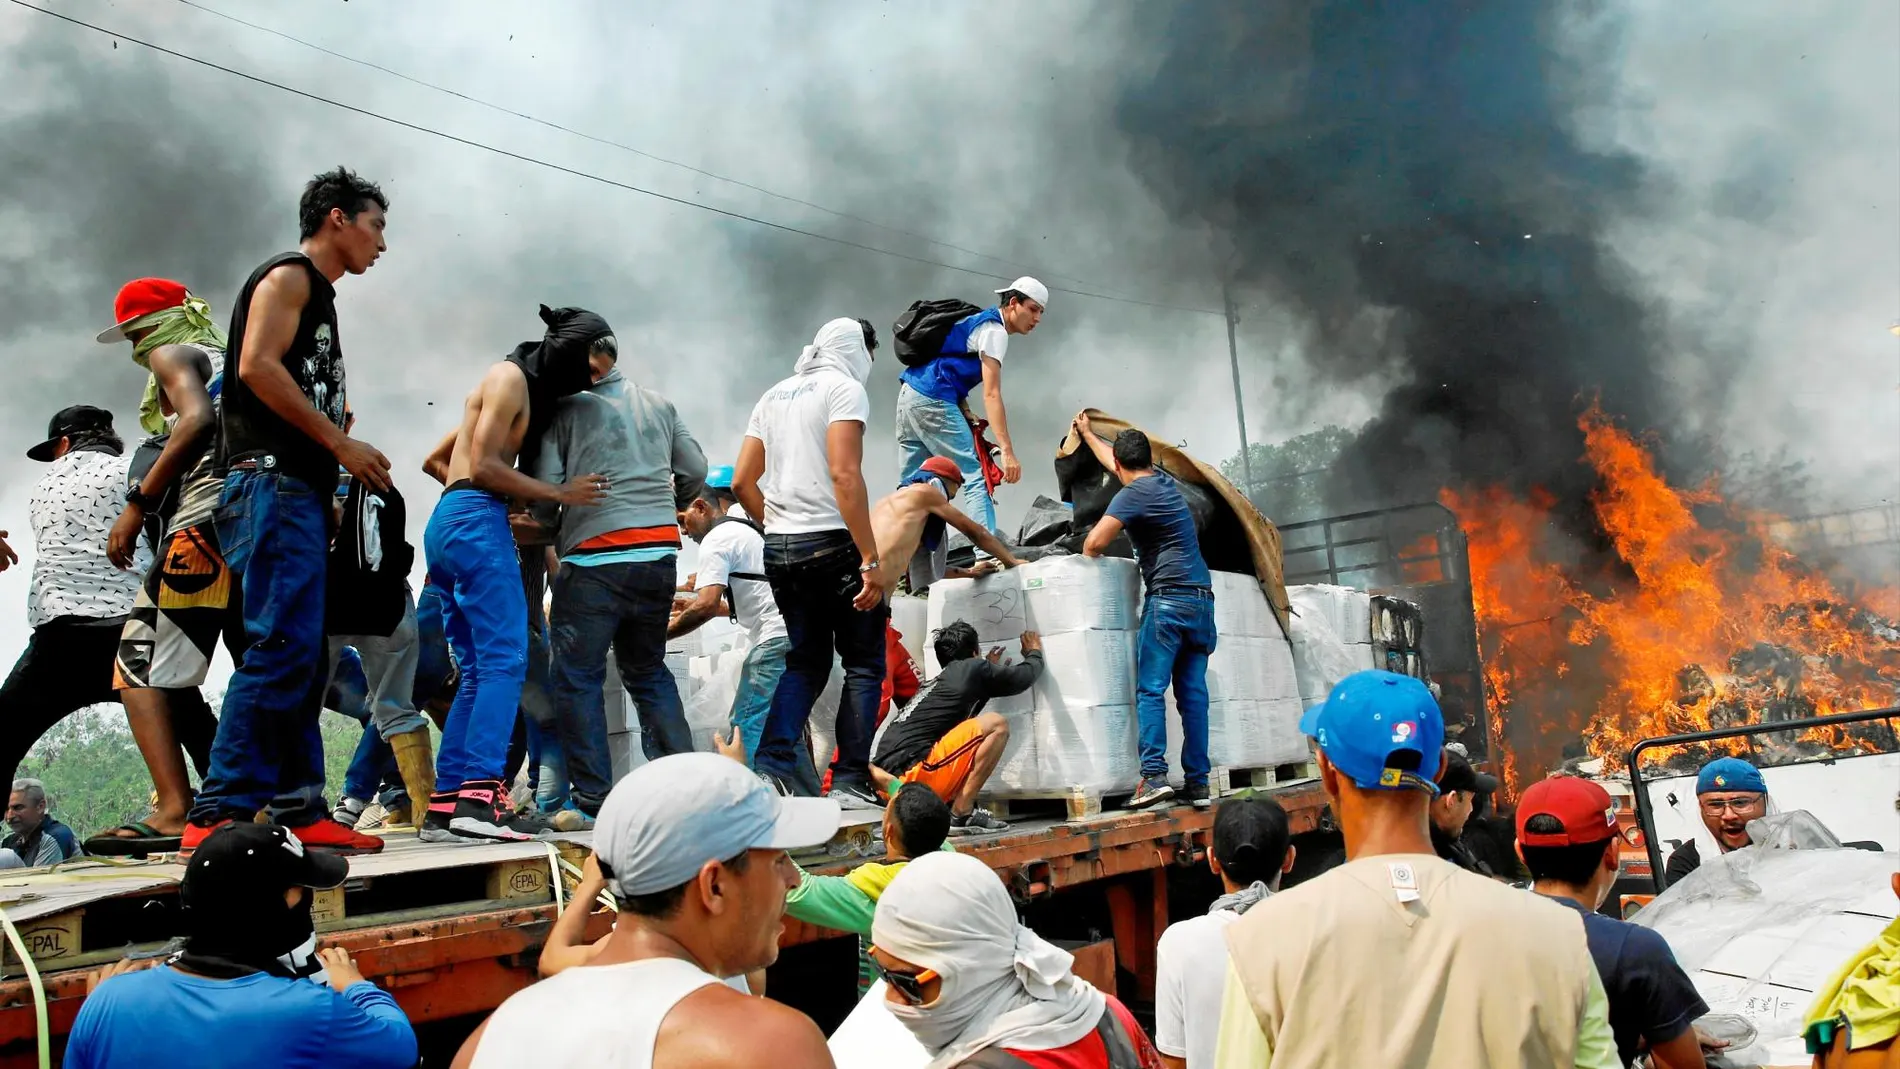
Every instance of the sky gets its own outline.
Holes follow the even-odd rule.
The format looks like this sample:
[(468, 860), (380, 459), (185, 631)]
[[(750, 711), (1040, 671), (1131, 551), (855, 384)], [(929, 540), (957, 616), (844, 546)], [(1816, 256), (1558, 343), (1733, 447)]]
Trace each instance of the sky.
[[(827, 319), (848, 314), (887, 324), (916, 297), (980, 296), (1024, 272), (1056, 288), (1040, 329), (1011, 343), (1004, 388), (1026, 480), (1000, 495), (1005, 529), (1055, 483), (1049, 460), (1074, 411), (1092, 404), (1217, 461), (1239, 446), (1222, 303), (1222, 234), (1166, 197), (1118, 118), (1118, 103), (1156, 78), (1167, 46), (1123, 4), (1061, 0), (914, 5), (833, 0), (691, 4), (354, 0), (267, 6), (223, 0), (60, 0), (58, 12), (353, 107), (703, 206), (685, 205), (466, 145), (187, 62), (5, 2), (0, 7), (0, 528), (30, 565), (27, 497), (40, 468), (23, 457), (57, 407), (82, 401), (111, 408), (130, 437), (143, 378), (123, 346), (95, 345), (119, 284), (141, 274), (177, 277), (211, 302), (220, 321), (252, 266), (295, 243), (295, 200), (309, 175), (342, 163), (380, 182), (390, 198), (388, 252), (367, 275), (342, 280), (337, 301), (358, 433), (393, 459), (417, 544), (434, 489), (418, 466), (486, 365), (539, 332), (538, 303), (591, 307), (615, 325), (627, 375), (671, 397), (715, 464), (730, 461), (751, 406)], [(1545, 42), (1551, 64), (1587, 55), (1588, 103), (1563, 118), (1574, 137), (1639, 157), (1653, 180), (1611, 220), (1611, 248), (1663, 317), (1688, 390), (1715, 375), (1724, 385), (1705, 427), (1736, 452), (1785, 447), (1809, 463), (1822, 499), (1845, 507), (1900, 499), (1900, 245), (1900, 10), (1891, 5), (1738, 0), (1718, 8), (1625, 0)], [(1267, 442), (1372, 416), (1394, 381), (1327, 377), (1308, 322), (1268, 291), (1240, 291), (1237, 341), (1250, 437)], [(866, 477), (875, 490), (896, 477), (890, 418), (897, 378), (886, 357), (873, 374)], [(24, 613), (0, 612), (0, 651), (24, 648)], [(27, 567), (0, 574), (0, 605), (24, 605)], [(219, 11), (388, 70), (382, 72), (221, 17)], [(608, 145), (472, 102), (468, 96), (639, 151)], [(826, 242), (706, 208), (833, 236)]]

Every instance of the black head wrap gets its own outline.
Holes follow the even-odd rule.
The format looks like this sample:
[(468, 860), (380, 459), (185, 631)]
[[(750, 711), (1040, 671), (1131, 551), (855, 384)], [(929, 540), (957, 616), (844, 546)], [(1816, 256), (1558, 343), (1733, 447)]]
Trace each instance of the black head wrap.
[(517, 463), (522, 470), (530, 470), (539, 451), (541, 438), (552, 421), (558, 399), (586, 390), (592, 384), (588, 356), (591, 349), (602, 338), (612, 339), (612, 329), (602, 317), (584, 309), (570, 307), (554, 309), (542, 304), (539, 313), (548, 330), (539, 342), (524, 342), (505, 358), (520, 367), (528, 381), (529, 421)]

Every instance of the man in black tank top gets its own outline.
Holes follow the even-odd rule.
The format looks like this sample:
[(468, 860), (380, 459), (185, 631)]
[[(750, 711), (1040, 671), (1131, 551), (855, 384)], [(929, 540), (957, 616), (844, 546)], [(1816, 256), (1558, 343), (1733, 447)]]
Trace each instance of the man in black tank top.
[(234, 306), (223, 380), (220, 454), (228, 471), (214, 520), (227, 563), (240, 585), (245, 633), (258, 638), (248, 646), (225, 694), (212, 759), (182, 840), (189, 852), (220, 824), (267, 809), (305, 845), (355, 854), (380, 850), (382, 840), (356, 833), (330, 819), (324, 801), (323, 757), (318, 725), (326, 663), (325, 594), (331, 499), (341, 467), (375, 490), (392, 486), (388, 459), (370, 445), (347, 436), (344, 366), (334, 301), (334, 280), (367, 271), (382, 252), (386, 199), (378, 187), (342, 168), (312, 178), (300, 202), (300, 248), (268, 259), (247, 280)]

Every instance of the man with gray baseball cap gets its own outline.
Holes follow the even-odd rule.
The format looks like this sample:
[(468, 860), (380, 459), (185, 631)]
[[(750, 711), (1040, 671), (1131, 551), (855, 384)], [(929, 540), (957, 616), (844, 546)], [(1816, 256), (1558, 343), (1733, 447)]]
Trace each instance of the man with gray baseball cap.
[(810, 1019), (782, 1004), (742, 994), (719, 979), (766, 967), (776, 959), (786, 894), (800, 879), (787, 850), (825, 843), (839, 828), (839, 804), (829, 799), (779, 797), (742, 765), (718, 754), (694, 752), (663, 757), (634, 769), (611, 790), (601, 808), (594, 831), (595, 856), (620, 907), (615, 931), (587, 965), (572, 967), (509, 998), (466, 1042), (454, 1062), (455, 1069), (483, 1069), (531, 1064), (609, 1064), (634, 1069), (669, 1066), (828, 1069), (833, 1066), (823, 1035)]

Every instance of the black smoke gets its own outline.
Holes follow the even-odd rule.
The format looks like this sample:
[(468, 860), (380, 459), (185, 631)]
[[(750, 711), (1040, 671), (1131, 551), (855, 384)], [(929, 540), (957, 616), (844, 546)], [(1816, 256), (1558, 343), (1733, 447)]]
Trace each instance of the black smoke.
[(1334, 0), (1249, 4), (1189, 1), (1144, 7), (1161, 58), (1153, 73), (1128, 89), (1117, 113), (1134, 146), (1134, 166), (1177, 216), (1207, 227), (1229, 246), (1216, 251), (1239, 296), (1294, 307), (1310, 329), (1302, 344), (1310, 395), (1348, 384), (1393, 383), (1380, 411), (1345, 452), (1326, 495), (1335, 507), (1430, 501), (1441, 486), (1494, 485), (1551, 489), (1566, 520), (1589, 542), (1588, 472), (1575, 417), (1594, 399), (1631, 430), (1663, 432), (1666, 446), (1685, 442), (1696, 412), (1714, 408), (1671, 383), (1658, 311), (1605, 243), (1612, 218), (1639, 206), (1654, 180), (1636, 158), (1586, 147), (1574, 131), (1577, 111), (1593, 102), (1614, 52), (1614, 26), (1568, 23), (1587, 7), (1536, 0)]

